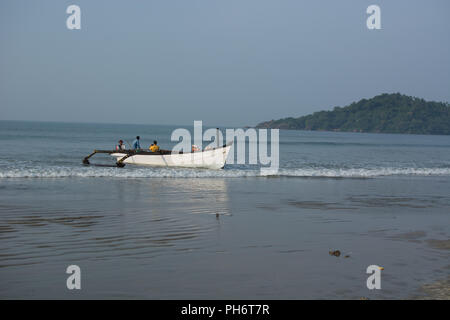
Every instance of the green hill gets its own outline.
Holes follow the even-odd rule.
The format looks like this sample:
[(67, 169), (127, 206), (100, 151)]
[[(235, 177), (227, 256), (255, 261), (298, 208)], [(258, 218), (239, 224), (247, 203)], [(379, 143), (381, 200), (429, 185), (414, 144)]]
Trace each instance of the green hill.
[(322, 111), (297, 118), (287, 118), (263, 122), (257, 125), (258, 128), (273, 128), (295, 130), (311, 130), (334, 131), (357, 132), (388, 133), (429, 134), (433, 134), (450, 135), (450, 104), (441, 102), (429, 102), (422, 99), (396, 93), (394, 94), (382, 94), (369, 99), (364, 99), (353, 103), (345, 107), (336, 107), (331, 111)]

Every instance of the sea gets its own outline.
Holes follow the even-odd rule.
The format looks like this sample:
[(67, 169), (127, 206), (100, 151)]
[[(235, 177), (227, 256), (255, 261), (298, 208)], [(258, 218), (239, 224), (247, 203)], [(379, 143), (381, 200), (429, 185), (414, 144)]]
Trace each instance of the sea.
[[(272, 174), (262, 173), (260, 165), (228, 164), (221, 170), (156, 168), (127, 165), (123, 168), (114, 167), (114, 160), (109, 155), (95, 155), (90, 163), (109, 166), (84, 166), (81, 161), (95, 149), (113, 149), (120, 138), (129, 146), (138, 134), (141, 138), (141, 145), (146, 148), (156, 139), (163, 149), (171, 149), (178, 141), (170, 141), (173, 130), (183, 126), (0, 121), (0, 299), (348, 299), (404, 299), (427, 296), (426, 285), (450, 277), (450, 136), (294, 131), (281, 130), (279, 134), (279, 171)], [(69, 289), (67, 267), (77, 265), (81, 271), (81, 289)], [(381, 289), (370, 289), (367, 284), (372, 265), (379, 266)], [(338, 250), (338, 256), (329, 253)]]

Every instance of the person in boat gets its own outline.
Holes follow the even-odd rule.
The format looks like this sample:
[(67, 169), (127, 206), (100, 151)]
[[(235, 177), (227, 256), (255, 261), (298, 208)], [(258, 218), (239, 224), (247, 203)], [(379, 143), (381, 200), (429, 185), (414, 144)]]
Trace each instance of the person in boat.
[(133, 149), (138, 150), (140, 150), (141, 149), (140, 144), (140, 136), (137, 136), (135, 141), (133, 143)]
[(191, 152), (196, 152), (201, 151), (199, 147), (196, 145), (192, 145)]
[(118, 145), (116, 145), (116, 150), (125, 150), (125, 145), (123, 144), (123, 140), (119, 140)]
[(157, 145), (157, 141), (155, 140), (151, 146), (149, 148), (151, 152), (156, 152), (160, 150), (159, 146)]

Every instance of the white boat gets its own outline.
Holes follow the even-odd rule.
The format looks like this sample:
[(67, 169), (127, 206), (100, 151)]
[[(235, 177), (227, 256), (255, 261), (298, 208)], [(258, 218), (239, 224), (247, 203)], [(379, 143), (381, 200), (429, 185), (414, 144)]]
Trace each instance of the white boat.
[(199, 168), (214, 169), (222, 169), (226, 163), (227, 157), (232, 145), (232, 141), (220, 147), (217, 147), (195, 152), (190, 152), (186, 153), (182, 152), (173, 152), (169, 150), (162, 150), (155, 152), (140, 150), (124, 150), (119, 152), (115, 150), (114, 151), (104, 150), (96, 150), (88, 156), (84, 158), (83, 162), (86, 166), (90, 164), (88, 159), (96, 153), (106, 153), (116, 158), (116, 165), (122, 167), (126, 164), (131, 164), (148, 166), (169, 167)]

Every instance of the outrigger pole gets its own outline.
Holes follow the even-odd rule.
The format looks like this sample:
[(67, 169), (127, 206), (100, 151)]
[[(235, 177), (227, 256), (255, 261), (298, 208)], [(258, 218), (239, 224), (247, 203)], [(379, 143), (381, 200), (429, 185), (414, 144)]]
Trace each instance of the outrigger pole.
[[(136, 154), (137, 152), (134, 150), (121, 150), (120, 153), (126, 153), (126, 155), (121, 158), (116, 162), (116, 166), (119, 167), (123, 167), (126, 165), (122, 162), (126, 159)], [(95, 150), (92, 153), (83, 159), (83, 164), (86, 165), (90, 165), (90, 163), (88, 159), (92, 157), (94, 155), (98, 153), (110, 154), (114, 153), (118, 153), (118, 151), (100, 150)]]

